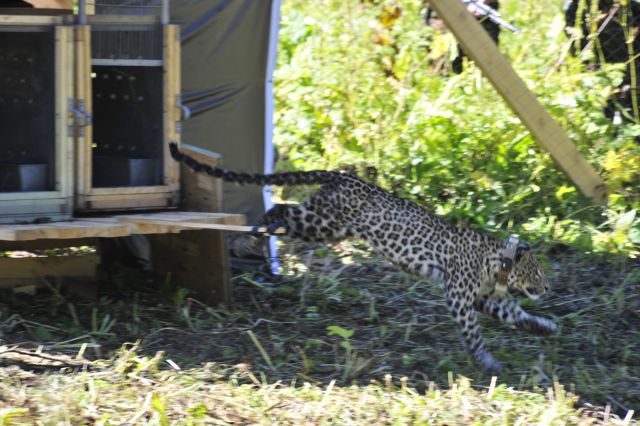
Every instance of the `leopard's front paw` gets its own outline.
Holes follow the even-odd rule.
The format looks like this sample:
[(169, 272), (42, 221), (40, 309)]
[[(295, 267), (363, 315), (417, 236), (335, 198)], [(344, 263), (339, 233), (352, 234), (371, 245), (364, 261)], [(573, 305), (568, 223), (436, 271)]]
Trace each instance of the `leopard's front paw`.
[(553, 334), (557, 331), (557, 325), (551, 321), (545, 318), (539, 317), (533, 317), (528, 327), (530, 332), (536, 335), (543, 336), (547, 336)]

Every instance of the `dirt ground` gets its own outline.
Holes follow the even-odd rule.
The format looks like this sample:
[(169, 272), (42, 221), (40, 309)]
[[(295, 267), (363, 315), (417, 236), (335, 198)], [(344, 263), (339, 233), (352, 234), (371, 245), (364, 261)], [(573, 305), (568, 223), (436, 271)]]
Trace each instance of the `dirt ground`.
[[(345, 243), (332, 247), (286, 243), (281, 250), (283, 275), (274, 281), (254, 273), (238, 273), (234, 278), (234, 305), (227, 307), (209, 307), (190, 297), (186, 291), (164, 284), (150, 288), (144, 275), (126, 268), (110, 278), (110, 283), (100, 285), (92, 297), (80, 296), (52, 284), (33, 295), (6, 293), (0, 303), (0, 336), (3, 345), (17, 345), (23, 348), (41, 348), (48, 353), (76, 354), (82, 349), (86, 358), (108, 358), (125, 343), (139, 341), (142, 352), (152, 355), (163, 350), (167, 359), (184, 368), (213, 363), (244, 366), (263, 373), (267, 381), (330, 383), (331, 379), (343, 384), (383, 381), (385, 375), (408, 378), (411, 386), (422, 389), (434, 384), (446, 385), (452, 375), (468, 376), (475, 386), (487, 386), (491, 378), (471, 364), (461, 345), (459, 333), (447, 312), (440, 288), (401, 272), (363, 246)], [(521, 389), (547, 388), (557, 381), (582, 398), (582, 402), (600, 405), (610, 404), (613, 411), (625, 414), (629, 409), (640, 410), (640, 267), (639, 259), (580, 253), (560, 244), (539, 249), (554, 287), (551, 293), (538, 302), (523, 300), (522, 305), (531, 312), (554, 319), (559, 326), (559, 334), (548, 338), (533, 337), (489, 319), (482, 319), (485, 340), (497, 358), (508, 363), (509, 368), (499, 376), (499, 382)]]

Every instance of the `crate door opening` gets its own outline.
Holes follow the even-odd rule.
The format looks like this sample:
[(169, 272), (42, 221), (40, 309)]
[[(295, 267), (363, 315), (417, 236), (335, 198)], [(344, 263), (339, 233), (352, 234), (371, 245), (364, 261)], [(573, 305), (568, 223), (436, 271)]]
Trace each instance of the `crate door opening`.
[(110, 16), (94, 16), (89, 18), (89, 25), (77, 27), (76, 64), (78, 82), (76, 92), (76, 104), (86, 110), (91, 119), (79, 135), (78, 171), (76, 190), (76, 210), (81, 211), (106, 211), (176, 207), (179, 200), (178, 165), (169, 158), (168, 141), (179, 139), (176, 129), (177, 101), (179, 85), (179, 40), (177, 26), (163, 26), (156, 22), (154, 17), (139, 17), (135, 23), (130, 17)]
[(0, 223), (11, 223), (38, 220), (58, 220), (70, 217), (71, 179), (64, 174), (70, 174), (70, 164), (65, 160), (69, 155), (66, 106), (71, 89), (71, 51), (71, 29), (62, 27), (23, 25), (0, 25)]
[(163, 68), (155, 66), (119, 66), (93, 65), (92, 72), (94, 116), (93, 129), (93, 167), (92, 184), (94, 188), (151, 186), (163, 185), (163, 139)]

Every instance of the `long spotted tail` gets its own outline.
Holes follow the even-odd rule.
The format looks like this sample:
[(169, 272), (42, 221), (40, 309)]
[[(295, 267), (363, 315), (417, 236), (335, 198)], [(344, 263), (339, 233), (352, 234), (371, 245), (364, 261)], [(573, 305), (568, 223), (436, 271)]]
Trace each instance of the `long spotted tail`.
[(175, 142), (170, 142), (170, 151), (172, 158), (176, 161), (183, 163), (197, 173), (204, 173), (214, 177), (224, 179), (222, 180), (241, 184), (272, 185), (278, 186), (293, 185), (300, 185), (321, 184), (344, 178), (350, 175), (341, 172), (320, 170), (310, 171), (288, 172), (269, 174), (257, 174), (230, 171), (225, 169), (211, 166), (202, 163), (181, 151)]

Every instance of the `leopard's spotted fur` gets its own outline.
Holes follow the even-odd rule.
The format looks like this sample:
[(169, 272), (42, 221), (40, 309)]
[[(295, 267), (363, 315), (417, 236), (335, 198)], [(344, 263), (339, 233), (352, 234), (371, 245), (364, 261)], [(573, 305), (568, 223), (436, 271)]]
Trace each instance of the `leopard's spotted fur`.
[[(279, 173), (268, 175), (237, 173), (204, 165), (180, 152), (176, 145), (171, 145), (172, 156), (197, 172), (201, 172), (233, 182), (266, 185), (295, 185), (321, 183), (320, 189), (303, 205), (277, 205), (265, 214), (262, 224), (285, 226), (290, 236), (318, 242), (333, 242), (352, 237), (362, 239), (400, 268), (443, 284), (447, 306), (462, 334), (467, 351), (478, 365), (488, 370), (499, 371), (503, 367), (484, 346), (478, 322), (478, 312), (483, 312), (499, 320), (539, 335), (552, 334), (556, 329), (555, 324), (544, 318), (528, 314), (495, 283), (504, 257), (505, 243), (473, 230), (456, 227), (431, 214), (412, 202), (393, 195), (377, 186), (367, 183), (352, 175), (329, 171)], [(506, 283), (507, 288), (519, 289), (532, 298), (537, 298), (548, 289), (548, 282), (538, 262), (525, 245), (519, 247)]]

